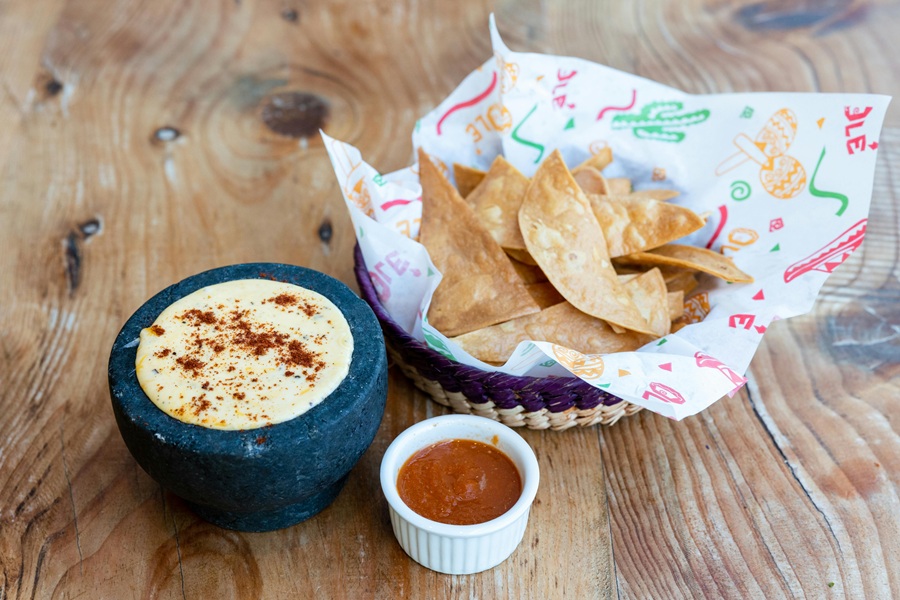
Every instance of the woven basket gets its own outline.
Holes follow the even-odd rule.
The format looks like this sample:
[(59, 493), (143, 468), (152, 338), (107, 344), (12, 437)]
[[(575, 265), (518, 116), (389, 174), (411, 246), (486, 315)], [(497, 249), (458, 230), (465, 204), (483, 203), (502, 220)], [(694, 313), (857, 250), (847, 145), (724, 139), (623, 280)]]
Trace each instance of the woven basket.
[(517, 376), (479, 370), (450, 360), (410, 336), (395, 322), (380, 303), (358, 246), (356, 246), (354, 256), (356, 277), (362, 296), (372, 308), (382, 326), (389, 356), (413, 382), (416, 387), (430, 396), (437, 402), (459, 413), (474, 414), (499, 421), (511, 427), (562, 430), (576, 426), (585, 427), (599, 423), (610, 425), (622, 418), (640, 411), (642, 407), (624, 401), (575, 378), (544, 378)]

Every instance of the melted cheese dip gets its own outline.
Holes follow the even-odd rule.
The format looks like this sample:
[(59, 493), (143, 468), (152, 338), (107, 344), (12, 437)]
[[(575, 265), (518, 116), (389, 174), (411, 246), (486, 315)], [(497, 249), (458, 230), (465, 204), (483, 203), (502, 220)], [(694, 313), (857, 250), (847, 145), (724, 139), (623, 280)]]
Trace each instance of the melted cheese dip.
[(324, 296), (296, 285), (261, 279), (231, 281), (206, 287), (180, 299), (165, 309), (151, 326), (141, 331), (136, 360), (136, 374), (141, 387), (153, 403), (167, 414), (183, 422), (222, 430), (246, 430), (291, 420), (318, 404), (337, 388), (349, 371), (354, 342), (349, 325), (340, 310)]

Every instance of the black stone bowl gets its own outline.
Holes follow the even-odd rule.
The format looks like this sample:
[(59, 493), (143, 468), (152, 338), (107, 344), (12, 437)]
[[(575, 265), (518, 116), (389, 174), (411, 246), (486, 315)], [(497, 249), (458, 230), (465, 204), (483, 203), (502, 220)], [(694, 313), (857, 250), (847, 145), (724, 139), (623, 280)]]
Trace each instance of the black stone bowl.
[[(113, 345), (109, 362), (109, 385), (114, 414), (123, 439), (140, 466), (160, 484), (185, 500), (199, 516), (217, 525), (243, 531), (266, 531), (287, 527), (316, 515), (334, 500), (342, 488), (348, 474), (374, 438), (383, 414), (387, 391), (387, 364), (384, 342), (379, 323), (368, 305), (340, 282), (324, 274), (301, 267), (280, 264), (258, 263), (224, 267), (197, 274), (160, 292), (139, 308), (123, 327)], [(325, 295), (342, 311), (350, 326), (354, 343), (350, 372), (336, 390), (314, 408), (291, 420), (258, 429), (239, 431), (216, 430), (184, 423), (160, 411), (143, 392), (135, 374), (135, 360), (140, 331), (151, 324), (169, 304), (203, 287), (232, 279), (268, 278), (295, 284)]]

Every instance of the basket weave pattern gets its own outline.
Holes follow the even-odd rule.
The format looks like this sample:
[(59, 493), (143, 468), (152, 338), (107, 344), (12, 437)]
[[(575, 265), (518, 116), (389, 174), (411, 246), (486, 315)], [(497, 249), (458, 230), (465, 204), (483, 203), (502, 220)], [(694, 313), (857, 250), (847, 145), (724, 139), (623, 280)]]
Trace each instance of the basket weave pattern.
[(517, 376), (485, 371), (452, 361), (414, 339), (395, 323), (380, 302), (358, 246), (354, 251), (355, 275), (363, 298), (372, 308), (382, 326), (389, 355), (416, 387), (441, 404), (459, 413), (474, 414), (499, 421), (511, 427), (562, 430), (577, 426), (585, 427), (599, 423), (610, 425), (622, 418), (640, 411), (642, 407), (624, 401), (575, 378), (544, 378)]

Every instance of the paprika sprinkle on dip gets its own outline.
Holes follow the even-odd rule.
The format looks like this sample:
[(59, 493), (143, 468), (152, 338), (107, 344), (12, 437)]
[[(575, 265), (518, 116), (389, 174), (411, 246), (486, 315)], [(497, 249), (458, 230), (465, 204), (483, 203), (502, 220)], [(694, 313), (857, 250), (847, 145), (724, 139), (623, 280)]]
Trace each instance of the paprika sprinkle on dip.
[(409, 458), (400, 469), (397, 481), (398, 495), (411, 510), (430, 520), (453, 525), (472, 525), (492, 520), (506, 513), (518, 500), (522, 491), (521, 475), (512, 460), (496, 447), (477, 441), (464, 439), (443, 440), (420, 450)]
[(348, 372), (353, 350), (353, 339), (347, 322), (338, 308), (327, 298), (313, 291), (288, 283), (257, 279), (230, 281), (205, 287), (174, 302), (159, 315), (151, 326), (141, 332), (135, 366), (138, 381), (152, 403), (174, 418), (192, 424), (215, 429), (246, 430), (286, 421), (302, 414), (325, 399), (341, 382)]

